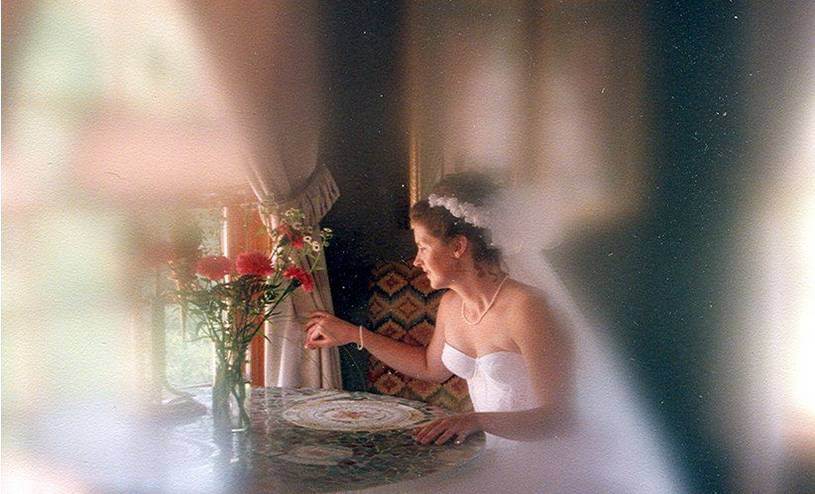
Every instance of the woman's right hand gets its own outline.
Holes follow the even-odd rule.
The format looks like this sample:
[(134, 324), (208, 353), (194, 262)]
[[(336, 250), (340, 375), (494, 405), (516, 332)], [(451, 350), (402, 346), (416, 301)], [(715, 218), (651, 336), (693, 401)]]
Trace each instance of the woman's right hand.
[(358, 337), (358, 327), (351, 324), (325, 311), (316, 311), (311, 313), (304, 327), (306, 332), (305, 343), (305, 347), (309, 349), (326, 348), (343, 345), (357, 341)]

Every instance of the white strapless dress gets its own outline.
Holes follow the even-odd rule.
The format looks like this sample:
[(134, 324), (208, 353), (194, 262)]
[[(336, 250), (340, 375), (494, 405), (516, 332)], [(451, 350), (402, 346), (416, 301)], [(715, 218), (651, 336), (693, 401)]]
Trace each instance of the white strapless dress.
[[(649, 443), (647, 433), (637, 433), (630, 437), (630, 427), (615, 428), (614, 417), (601, 421), (596, 417), (582, 416), (577, 419), (577, 425), (568, 433), (533, 442), (514, 441), (487, 433), (486, 450), (477, 459), (455, 471), (374, 489), (370, 492), (481, 493), (598, 493), (642, 494), (682, 492), (656, 444)], [(474, 410), (478, 412), (503, 411), (520, 411), (538, 407), (536, 394), (532, 388), (523, 357), (517, 353), (501, 351), (474, 358), (445, 343), (441, 359), (449, 370), (467, 381)]]

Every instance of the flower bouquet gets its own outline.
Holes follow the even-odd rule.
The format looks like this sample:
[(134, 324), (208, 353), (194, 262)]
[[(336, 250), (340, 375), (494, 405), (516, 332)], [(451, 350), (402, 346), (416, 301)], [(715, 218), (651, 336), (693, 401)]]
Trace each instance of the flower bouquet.
[(247, 351), (252, 340), (259, 334), (265, 336), (262, 331), (265, 322), (274, 314), (278, 305), (300, 287), (308, 292), (313, 290), (312, 272), (319, 264), (321, 250), (327, 246), (331, 235), (331, 229), (321, 229), (315, 237), (309, 234), (315, 230), (303, 224), (303, 212), (291, 208), (281, 217), (279, 225), (270, 232), (271, 250), (269, 255), (259, 252), (245, 252), (232, 259), (217, 255), (201, 256), (200, 244), (193, 250), (188, 236), (174, 239), (174, 244), (186, 246), (175, 250), (179, 255), (169, 262), (176, 284), (174, 298), (181, 307), (183, 325), (192, 320), (191, 339), (209, 338), (214, 345), (215, 371), (212, 395), (213, 418), (217, 425), (228, 425), (234, 431), (246, 430), (249, 426), (249, 417), (246, 411), (247, 383), (244, 374)]

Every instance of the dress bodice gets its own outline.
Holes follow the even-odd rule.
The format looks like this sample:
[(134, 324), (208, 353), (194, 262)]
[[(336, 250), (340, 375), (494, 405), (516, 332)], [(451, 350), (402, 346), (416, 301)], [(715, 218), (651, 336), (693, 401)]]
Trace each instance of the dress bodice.
[[(458, 475), (431, 476), (376, 491), (381, 492), (416, 492), (439, 494), (470, 492), (571, 494), (577, 492), (606, 492), (614, 494), (675, 493), (682, 492), (671, 472), (661, 461), (661, 455), (640, 435), (624, 435), (616, 428), (610, 429), (611, 434), (603, 434), (585, 424), (573, 428), (567, 433), (559, 432), (534, 441), (516, 441), (487, 433), (486, 449), (481, 458), (460, 470)], [(519, 411), (539, 406), (523, 356), (517, 352), (499, 351), (473, 358), (445, 342), (441, 358), (447, 369), (467, 381), (474, 408), (476, 412)], [(614, 405), (604, 400), (605, 410)]]
[(472, 357), (445, 342), (442, 354), (442, 361), (450, 371), (467, 381), (471, 399), (475, 411), (516, 411), (529, 409), (538, 406), (537, 399), (533, 391), (524, 359), (520, 353), (503, 351), (489, 353), (476, 358)]

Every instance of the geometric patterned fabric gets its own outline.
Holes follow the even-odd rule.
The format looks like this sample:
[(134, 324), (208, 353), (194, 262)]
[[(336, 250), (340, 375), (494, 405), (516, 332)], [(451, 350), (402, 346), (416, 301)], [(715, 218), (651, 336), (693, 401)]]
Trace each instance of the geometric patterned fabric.
[[(424, 273), (418, 268), (403, 262), (379, 262), (374, 269), (371, 285), (372, 295), (369, 304), (370, 328), (378, 333), (412, 345), (425, 346), (429, 343), (434, 327), (436, 314), (443, 291), (432, 289)], [(441, 384), (427, 382), (412, 378), (389, 368), (371, 354), (368, 375), (369, 388), (374, 392), (425, 402), (459, 412), (472, 410), (466, 381), (456, 376)]]

